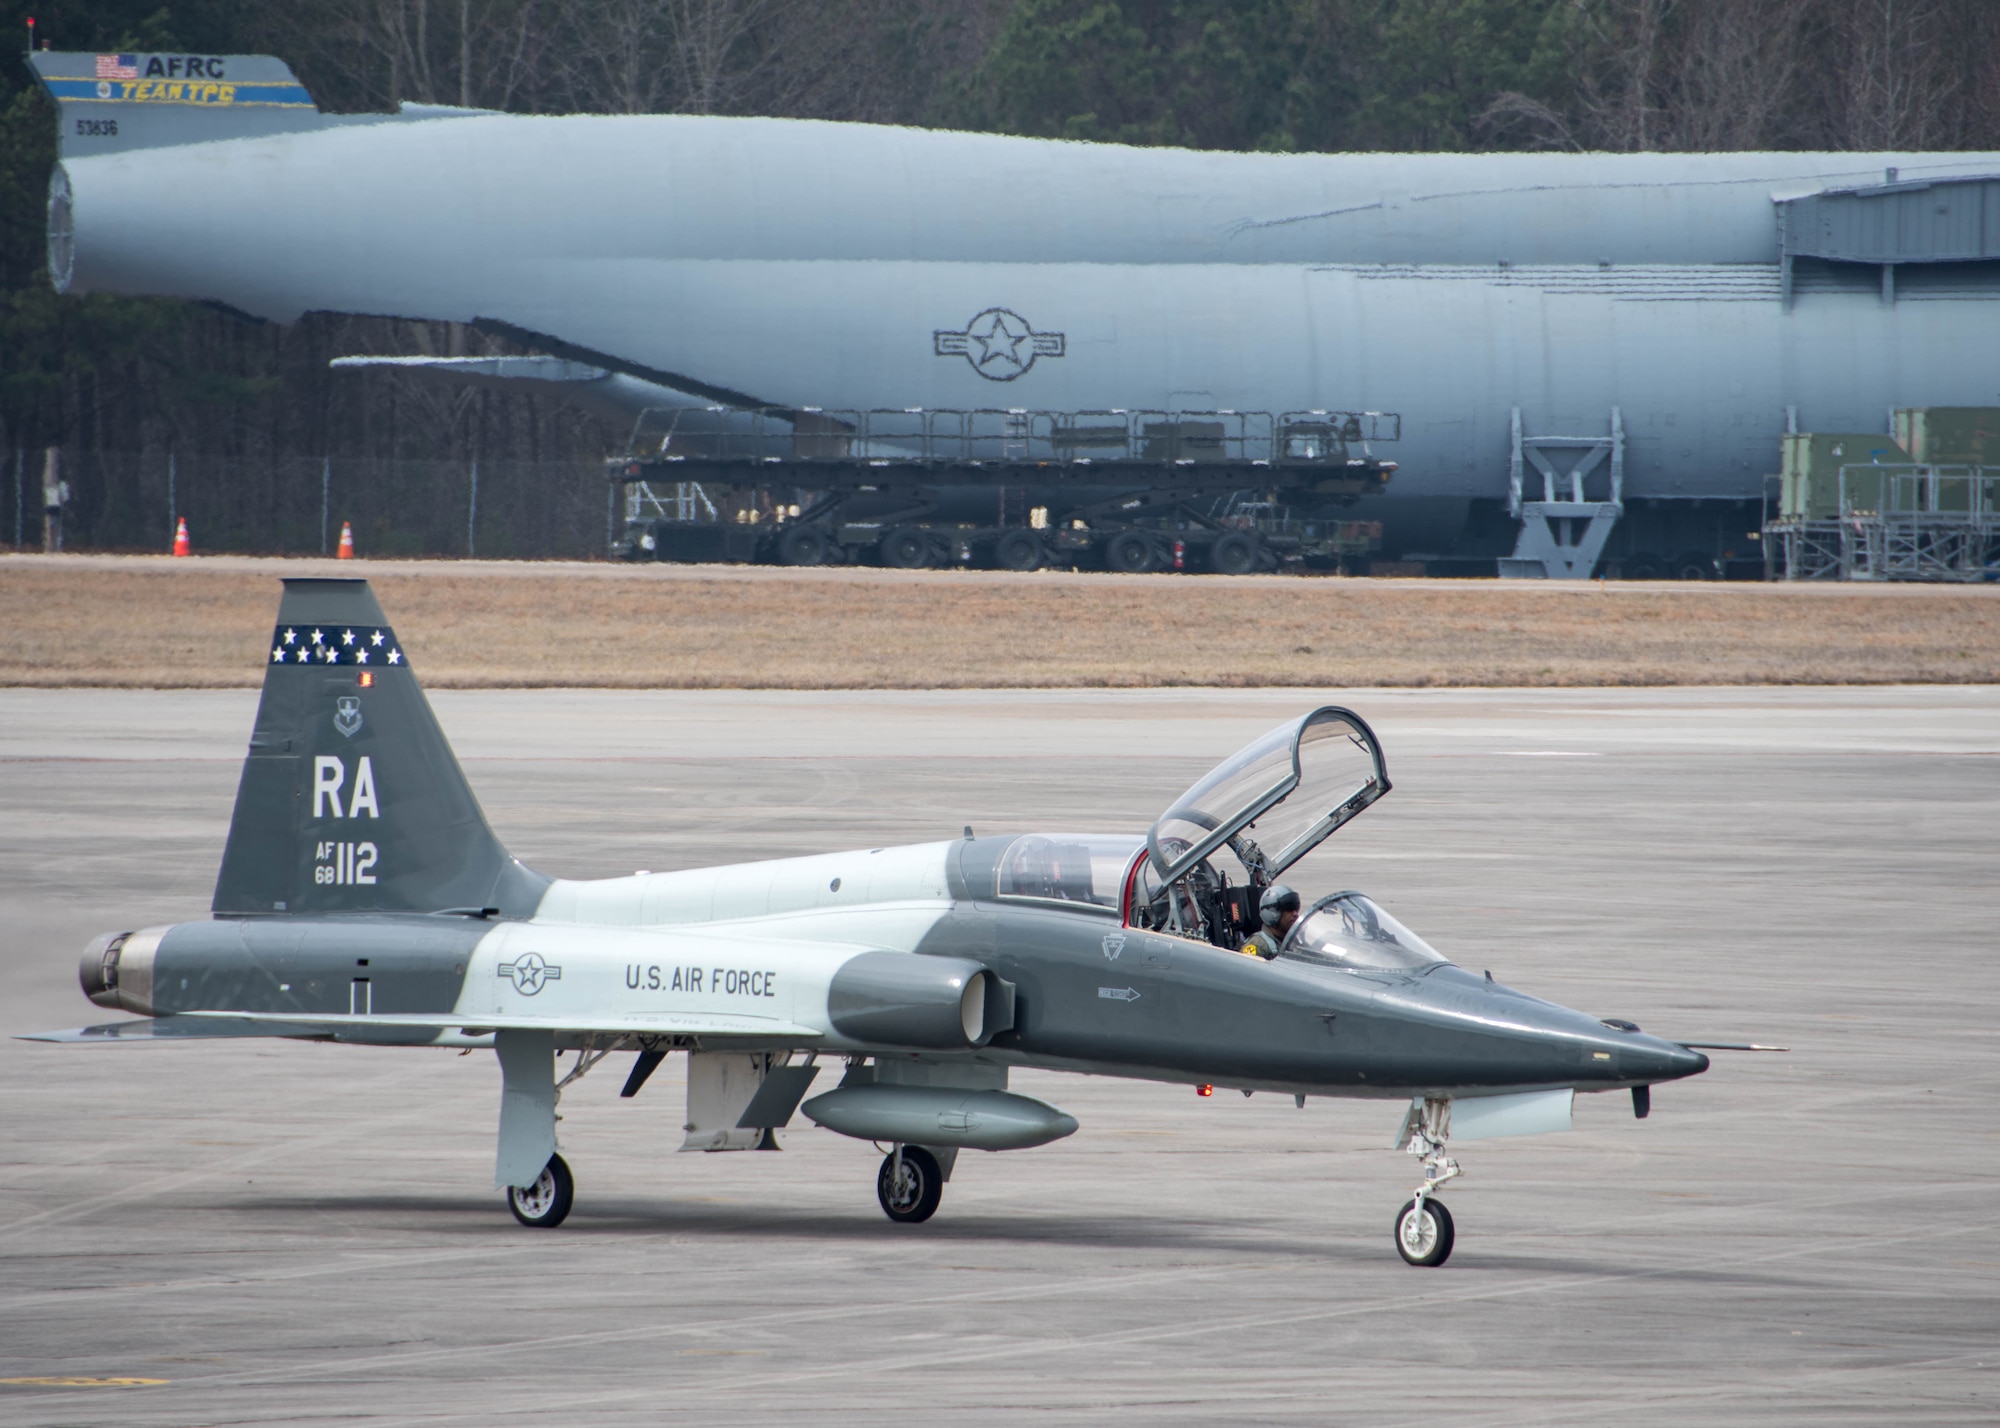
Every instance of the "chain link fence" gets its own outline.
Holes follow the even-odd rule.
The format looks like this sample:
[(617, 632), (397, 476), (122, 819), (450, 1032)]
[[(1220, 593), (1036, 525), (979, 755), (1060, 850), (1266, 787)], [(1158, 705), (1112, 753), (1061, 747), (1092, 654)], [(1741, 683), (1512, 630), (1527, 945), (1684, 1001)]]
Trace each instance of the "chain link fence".
[[(186, 519), (196, 552), (272, 555), (334, 554), (344, 521), (352, 526), (357, 553), (366, 556), (477, 556), (489, 558), (581, 558), (603, 555), (609, 543), (614, 494), (601, 461), (426, 460), (352, 457), (251, 459), (174, 451), (104, 452), (66, 445), (57, 450), (57, 480), (67, 487), (59, 522), (62, 548), (144, 552), (170, 551), (178, 520)], [(45, 451), (38, 449), (6, 449), (0, 480), (0, 540), (23, 548), (42, 549), (45, 531)]]

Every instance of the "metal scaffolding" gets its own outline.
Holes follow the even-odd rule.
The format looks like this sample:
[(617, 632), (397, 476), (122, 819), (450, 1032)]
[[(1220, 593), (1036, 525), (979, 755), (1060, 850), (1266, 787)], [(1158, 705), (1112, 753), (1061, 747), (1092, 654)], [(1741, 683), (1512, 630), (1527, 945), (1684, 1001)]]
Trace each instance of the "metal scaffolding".
[(1969, 582), (2000, 580), (2000, 469), (1974, 466), (1856, 464), (1839, 469), (1839, 514), (1817, 519), (1792, 518), (1769, 522), (1763, 530), (1768, 579)]

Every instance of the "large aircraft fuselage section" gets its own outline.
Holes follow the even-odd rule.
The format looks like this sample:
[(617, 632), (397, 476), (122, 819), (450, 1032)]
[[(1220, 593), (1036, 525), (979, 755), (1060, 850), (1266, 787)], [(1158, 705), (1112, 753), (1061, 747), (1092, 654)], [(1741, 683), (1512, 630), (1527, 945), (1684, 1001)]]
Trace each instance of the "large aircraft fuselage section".
[(493, 324), (689, 394), (787, 407), (1249, 410), (1373, 409), (1401, 414), (1400, 469), (1383, 510), (1441, 501), (1446, 526), (1469, 499), (1505, 497), (1514, 411), (1528, 434), (1603, 435), (1621, 413), (1627, 498), (1760, 498), (1784, 429), (1874, 430), (1891, 407), (1994, 402), (2000, 275), (1978, 262), (1910, 272), (1889, 301), (1869, 270), (1823, 265), (1782, 281), (1778, 202), (1832, 189), (2000, 173), (1996, 154), (1223, 155), (768, 118), (465, 116), (370, 123), (65, 158), (54, 181), (66, 204), (69, 290), (188, 296), (285, 322), (314, 309)]

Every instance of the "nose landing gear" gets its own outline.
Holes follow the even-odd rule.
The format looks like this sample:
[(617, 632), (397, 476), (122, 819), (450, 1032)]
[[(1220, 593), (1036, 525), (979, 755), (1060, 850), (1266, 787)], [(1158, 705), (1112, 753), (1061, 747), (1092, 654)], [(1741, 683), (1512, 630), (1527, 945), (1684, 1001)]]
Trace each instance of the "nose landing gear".
[(1397, 1251), (1408, 1264), (1420, 1267), (1439, 1267), (1449, 1258), (1455, 1242), (1455, 1230), (1451, 1215), (1443, 1203), (1434, 1198), (1442, 1184), (1463, 1174), (1457, 1163), (1445, 1153), (1450, 1124), (1451, 1102), (1447, 1099), (1427, 1099), (1419, 1106), (1414, 1102), (1404, 1120), (1408, 1154), (1420, 1157), (1425, 1179), (1398, 1214), (1395, 1225)]
[(1455, 1232), (1451, 1215), (1443, 1202), (1420, 1195), (1414, 1198), (1399, 1211), (1395, 1226), (1396, 1248), (1407, 1263), (1420, 1267), (1434, 1267), (1444, 1263), (1453, 1248)]

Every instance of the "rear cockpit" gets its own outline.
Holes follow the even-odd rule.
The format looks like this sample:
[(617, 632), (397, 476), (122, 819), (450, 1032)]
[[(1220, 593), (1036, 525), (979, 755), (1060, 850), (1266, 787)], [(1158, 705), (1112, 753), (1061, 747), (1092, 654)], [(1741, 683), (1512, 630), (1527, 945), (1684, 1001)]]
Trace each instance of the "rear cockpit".
[(1143, 861), (1137, 870), (1126, 918), (1135, 926), (1177, 934), (1235, 950), (1260, 929), (1259, 904), (1264, 890), (1329, 836), (1390, 790), (1380, 745), (1364, 721), (1346, 709), (1323, 707), (1274, 729), (1213, 769), (1178, 799), (1149, 830)]

